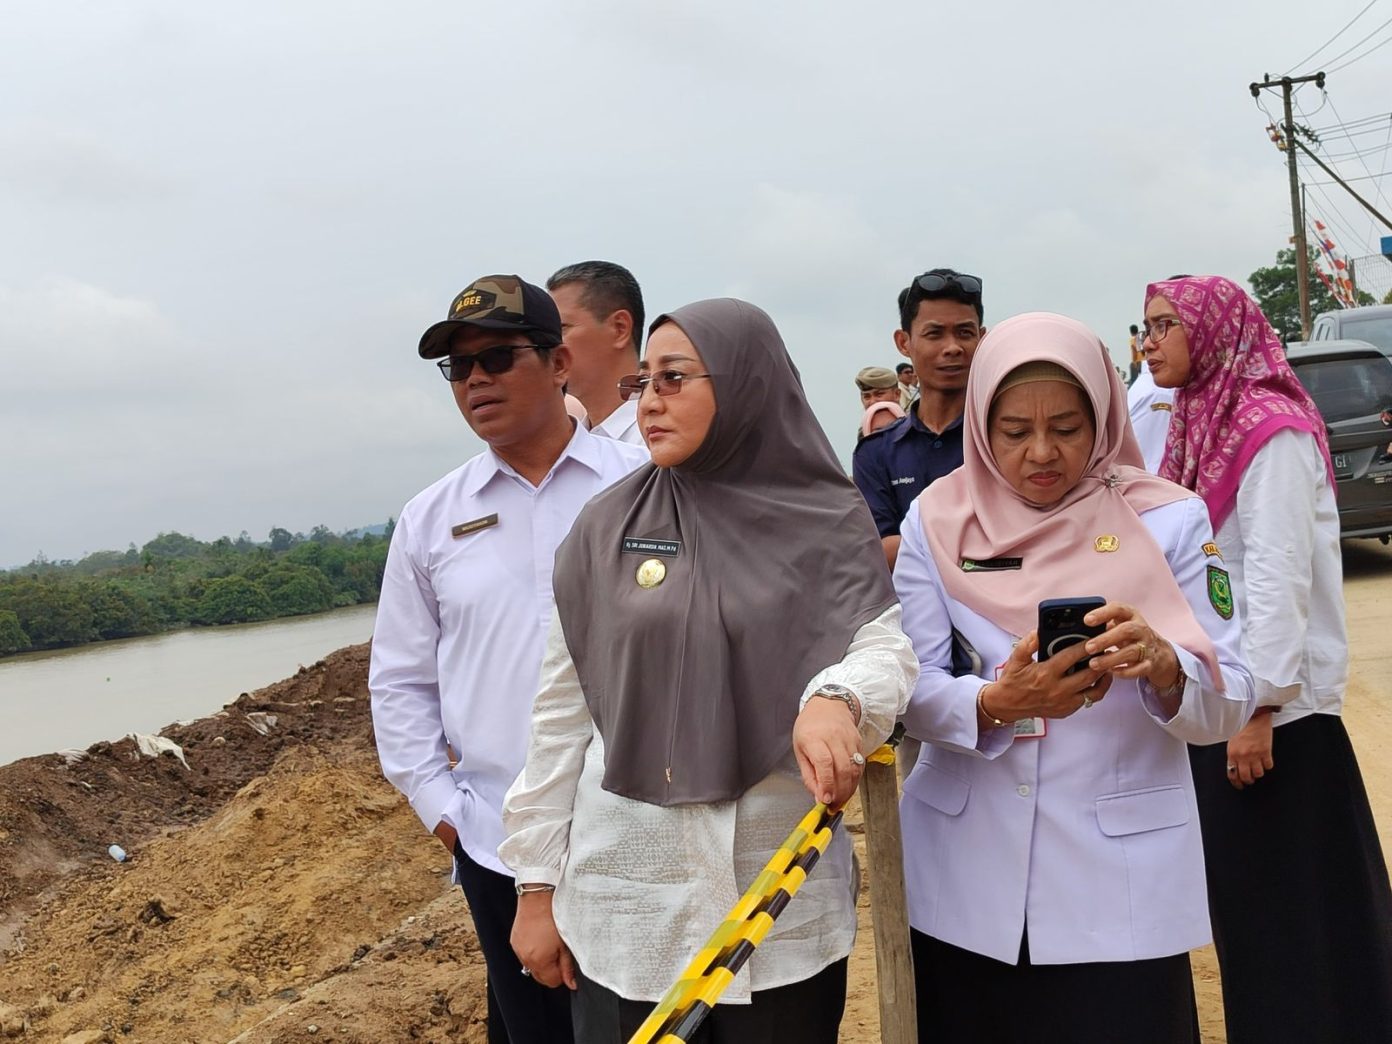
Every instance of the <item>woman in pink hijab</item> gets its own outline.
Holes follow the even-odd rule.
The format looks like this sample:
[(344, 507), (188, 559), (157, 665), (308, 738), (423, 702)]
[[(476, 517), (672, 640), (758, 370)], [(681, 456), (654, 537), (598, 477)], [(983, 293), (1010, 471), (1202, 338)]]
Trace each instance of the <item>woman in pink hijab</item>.
[[(1125, 391), (1099, 339), (1082, 324), (1059, 315), (1032, 312), (996, 325), (978, 347), (967, 386), (963, 467), (931, 485), (909, 508), (894, 579), (922, 671), (903, 721), (924, 747), (905, 785), (901, 810), (921, 1039), (936, 1041), (1197, 1043), (1198, 1029), (1188, 951), (1210, 941), (1201, 841), (1185, 742), (1215, 742), (1235, 733), (1250, 715), (1250, 678), (1239, 657), (1239, 630), (1212, 578), (1220, 571), (1203, 502), (1179, 486), (1146, 473), (1128, 421)], [(1083, 620), (1102, 629), (1096, 637), (1037, 662), (1039, 602), (1093, 596), (1105, 600)]]
[(1195, 747), (1191, 752), (1203, 829), (1212, 915), (1221, 970), (1229, 1042), (1392, 1042), (1392, 890), (1359, 769), (1340, 715), (1347, 679), (1347, 652), (1335, 483), (1323, 419), (1286, 360), (1280, 340), (1254, 301), (1236, 283), (1221, 277), (1179, 277), (1150, 285), (1146, 295), (1145, 358), (1158, 387), (1177, 389), (1160, 474), (1196, 491), (1208, 508), (1221, 554), (1232, 574), (1233, 615), (1243, 623), (1242, 650), (1253, 675), (1257, 707), (1251, 722), (1229, 742)]

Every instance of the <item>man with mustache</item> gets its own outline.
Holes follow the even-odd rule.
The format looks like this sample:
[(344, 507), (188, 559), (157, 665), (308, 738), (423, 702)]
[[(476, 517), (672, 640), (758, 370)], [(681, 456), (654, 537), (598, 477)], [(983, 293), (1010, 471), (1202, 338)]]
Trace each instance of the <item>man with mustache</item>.
[(572, 364), (556, 306), (547, 292), (510, 274), (478, 278), (455, 298), (447, 319), (430, 327), (419, 342), (420, 357), (437, 361), (464, 419), (487, 448), (410, 500), (397, 519), (382, 585), (369, 676), (376, 741), (385, 776), (408, 798), (418, 816), (451, 853), (488, 967), (489, 1044), (564, 1044), (571, 1040), (568, 990), (541, 987), (518, 962), (509, 942), (517, 901), (514, 879), (497, 857), (503, 796), (524, 763), (532, 702), (537, 691), (545, 627), (552, 611), (552, 571), (555, 551), (586, 501), (648, 459), (645, 451), (613, 439), (594, 436), (567, 414), (563, 394)]

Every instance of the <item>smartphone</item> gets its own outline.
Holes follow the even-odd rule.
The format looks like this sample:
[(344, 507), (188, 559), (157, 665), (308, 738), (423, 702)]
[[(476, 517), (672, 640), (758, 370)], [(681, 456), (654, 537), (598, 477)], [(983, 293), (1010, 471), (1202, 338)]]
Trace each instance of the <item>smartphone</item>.
[[(1104, 625), (1087, 625), (1083, 623), (1085, 615), (1107, 604), (1105, 599), (1096, 596), (1086, 597), (1050, 599), (1041, 601), (1038, 606), (1039, 663), (1055, 654), (1103, 633)], [(1083, 658), (1065, 673), (1072, 674), (1087, 668), (1088, 658)]]

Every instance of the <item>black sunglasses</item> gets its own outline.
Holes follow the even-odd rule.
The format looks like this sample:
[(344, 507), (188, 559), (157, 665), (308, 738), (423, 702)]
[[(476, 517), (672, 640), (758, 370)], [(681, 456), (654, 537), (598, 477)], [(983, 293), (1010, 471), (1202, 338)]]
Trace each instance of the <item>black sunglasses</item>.
[(498, 375), (508, 372), (514, 365), (516, 352), (526, 350), (545, 351), (549, 346), (528, 344), (524, 345), (502, 345), (490, 347), (472, 355), (460, 355), (447, 357), (438, 361), (437, 365), (446, 379), (452, 382), (466, 381), (472, 372), (475, 362), (479, 364), (484, 372), (491, 375)]
[(967, 295), (980, 296), (983, 288), (981, 280), (975, 276), (963, 274), (950, 274), (926, 273), (915, 280), (917, 286), (922, 290), (929, 293), (937, 293), (950, 286), (954, 286)]

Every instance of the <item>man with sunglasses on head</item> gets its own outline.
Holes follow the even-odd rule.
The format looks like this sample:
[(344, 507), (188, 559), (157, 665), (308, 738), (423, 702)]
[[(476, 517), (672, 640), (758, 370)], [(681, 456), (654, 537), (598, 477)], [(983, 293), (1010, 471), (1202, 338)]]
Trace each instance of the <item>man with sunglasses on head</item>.
[(963, 462), (962, 427), (968, 371), (974, 351), (985, 331), (981, 279), (941, 267), (922, 274), (898, 295), (899, 327), (893, 335), (897, 349), (911, 362), (920, 392), (905, 417), (861, 440), (853, 455), (853, 477), (871, 509), (891, 569), (897, 556), (901, 521), (913, 500), (933, 481), (955, 470)]
[(479, 278), (455, 297), (447, 319), (431, 326), (420, 340), (419, 355), (438, 362), (463, 417), (487, 448), (413, 498), (400, 513), (391, 541), (374, 632), (369, 683), (377, 747), (385, 775), (408, 799), (419, 817), (451, 853), (488, 968), (489, 1044), (552, 1044), (571, 1040), (568, 990), (541, 987), (518, 962), (509, 943), (517, 902), (514, 880), (497, 856), (503, 797), (523, 765), (552, 594), (551, 574), (556, 549), (587, 500), (649, 459), (644, 451), (616, 440), (594, 436), (568, 416), (562, 394), (572, 365), (556, 305), (545, 291), (510, 274)]

